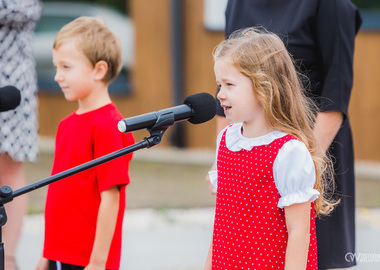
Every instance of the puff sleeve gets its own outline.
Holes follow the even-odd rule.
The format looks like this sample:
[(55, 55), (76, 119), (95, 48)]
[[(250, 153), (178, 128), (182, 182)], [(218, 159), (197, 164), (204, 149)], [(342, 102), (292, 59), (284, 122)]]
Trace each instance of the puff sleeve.
[(291, 140), (283, 145), (276, 158), (273, 165), (273, 174), (275, 183), (281, 197), (278, 203), (278, 207), (281, 208), (297, 203), (303, 203), (310, 200), (313, 201), (319, 196), (319, 192), (314, 189), (315, 179), (316, 179), (314, 163), (309, 152), (304, 144), (297, 140)]

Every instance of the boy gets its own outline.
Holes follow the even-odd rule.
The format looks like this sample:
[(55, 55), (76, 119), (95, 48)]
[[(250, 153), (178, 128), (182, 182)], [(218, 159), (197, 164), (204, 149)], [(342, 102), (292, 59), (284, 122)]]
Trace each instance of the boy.
[[(108, 86), (121, 70), (121, 49), (119, 41), (98, 18), (81, 17), (64, 26), (58, 33), (53, 43), (53, 62), (56, 69), (55, 78), (68, 101), (78, 101), (78, 109), (59, 123), (57, 132), (55, 153), (52, 174), (58, 173), (125, 147), (134, 143), (133, 135), (120, 133), (117, 128), (117, 122), (123, 118), (109, 97)], [(129, 183), (128, 166), (132, 156), (131, 154), (100, 165), (52, 184), (48, 188), (45, 211), (45, 238), (43, 255), (36, 269), (118, 269), (120, 265), (122, 221), (125, 208), (125, 187)]]

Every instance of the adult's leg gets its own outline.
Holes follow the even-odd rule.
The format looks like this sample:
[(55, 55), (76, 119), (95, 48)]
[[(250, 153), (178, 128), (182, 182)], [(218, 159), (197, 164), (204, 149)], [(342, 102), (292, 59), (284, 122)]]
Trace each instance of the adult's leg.
[[(15, 254), (22, 227), (24, 214), (26, 214), (28, 201), (26, 195), (23, 195), (16, 198), (11, 202), (5, 204), (5, 208), (7, 216), (7, 222), (4, 227), (2, 233), (5, 249), (5, 269), (10, 270), (15, 270), (16, 268)], [(25, 186), (25, 178), (23, 164), (24, 163), (13, 160), (8, 154), (0, 154), (0, 186), (7, 185), (15, 190)]]

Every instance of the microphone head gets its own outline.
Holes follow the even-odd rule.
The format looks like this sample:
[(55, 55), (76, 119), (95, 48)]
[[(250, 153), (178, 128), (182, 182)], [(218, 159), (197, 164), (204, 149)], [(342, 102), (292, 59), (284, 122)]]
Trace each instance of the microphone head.
[(2, 112), (15, 109), (20, 103), (21, 101), (21, 97), (20, 90), (13, 86), (7, 86), (0, 88), (0, 112)]
[(191, 107), (193, 111), (193, 115), (191, 117), (188, 121), (194, 124), (198, 124), (206, 122), (212, 119), (216, 114), (216, 103), (215, 98), (211, 95), (207, 93), (199, 93), (187, 97), (183, 103)]

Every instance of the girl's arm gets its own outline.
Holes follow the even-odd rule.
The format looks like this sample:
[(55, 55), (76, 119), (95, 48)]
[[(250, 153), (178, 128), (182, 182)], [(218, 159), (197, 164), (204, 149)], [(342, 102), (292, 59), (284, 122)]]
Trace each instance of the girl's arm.
[[(210, 178), (208, 173), (206, 176), (206, 181), (207, 183), (211, 194), (215, 195), (216, 194), (216, 190), (214, 186), (211, 183)], [(215, 161), (210, 169), (210, 171), (213, 171), (217, 169), (216, 162), (217, 161)]]
[(204, 269), (205, 270), (211, 270), (212, 266), (212, 242), (213, 242), (211, 238), (211, 241), (207, 257), (206, 262)]
[(85, 270), (101, 269), (104, 270), (107, 262), (109, 251), (114, 234), (115, 229), (119, 210), (119, 201), (120, 195), (118, 186), (114, 186), (109, 189), (105, 191), (101, 192), (101, 203), (100, 203), (97, 221), (96, 231), (94, 243), (90, 259), (89, 265), (86, 266)]
[(310, 200), (309, 202), (303, 203), (293, 204), (289, 206), (284, 207), (286, 224), (288, 232), (288, 242), (286, 250), (285, 265), (285, 270), (305, 270), (307, 265), (308, 251), (310, 239), (310, 209), (311, 205)]
[[(216, 114), (217, 126), (217, 135), (220, 136), (220, 132), (229, 125), (225, 117), (217, 115)], [(210, 183), (210, 179), (207, 173), (206, 177), (206, 181), (209, 187), (210, 193), (215, 195), (216, 194), (216, 190), (214, 186)], [(209, 171), (216, 170), (216, 159)], [(217, 145), (216, 149), (218, 149), (218, 142)]]

